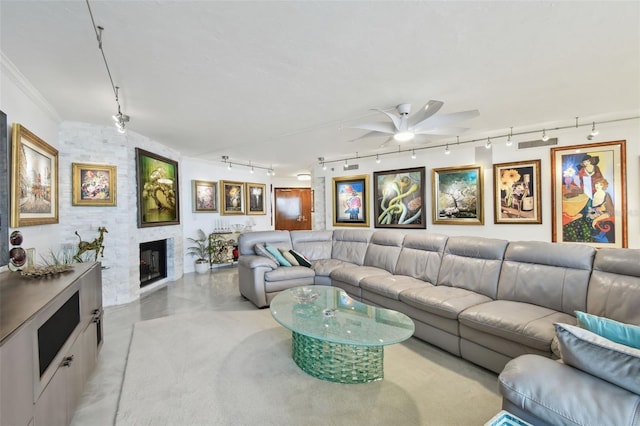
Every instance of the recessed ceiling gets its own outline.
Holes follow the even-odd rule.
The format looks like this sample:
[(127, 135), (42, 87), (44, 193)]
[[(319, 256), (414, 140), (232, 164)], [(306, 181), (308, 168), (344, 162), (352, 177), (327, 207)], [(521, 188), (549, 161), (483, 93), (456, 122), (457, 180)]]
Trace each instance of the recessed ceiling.
[[(470, 134), (615, 112), (640, 110), (640, 3), (624, 1), (522, 2), (400, 2), (303, 1), (287, 2), (153, 1), (90, 1), (96, 24), (104, 27), (103, 46), (115, 84), (120, 87), (122, 111), (132, 117), (127, 128), (179, 150), (183, 155), (216, 160), (227, 154), (231, 160), (275, 167), (278, 176), (295, 175), (315, 164), (318, 156), (329, 159), (377, 151), (376, 140), (349, 141), (365, 133), (349, 126), (380, 118), (370, 108), (390, 108), (405, 102), (417, 108), (432, 99), (445, 101), (441, 113), (478, 109), (481, 115), (464, 124)], [(0, 1), (1, 51), (65, 119), (111, 126), (116, 104), (85, 1)]]

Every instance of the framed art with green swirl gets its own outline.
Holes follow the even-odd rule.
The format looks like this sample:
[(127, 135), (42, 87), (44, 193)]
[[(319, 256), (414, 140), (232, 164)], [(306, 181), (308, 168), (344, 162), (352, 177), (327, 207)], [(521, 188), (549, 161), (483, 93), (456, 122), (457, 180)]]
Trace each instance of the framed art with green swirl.
[(626, 140), (551, 148), (552, 212), (552, 241), (557, 242), (586, 244), (599, 248), (627, 248), (626, 169)]
[(179, 195), (178, 162), (138, 148), (136, 147), (138, 195), (138, 227), (144, 227), (174, 225), (180, 224), (179, 207)]
[(374, 172), (374, 190), (374, 212), (375, 218), (374, 227), (379, 228), (389, 228), (426, 229), (426, 216), (424, 199), (425, 189), (425, 167), (419, 167), (386, 171)]

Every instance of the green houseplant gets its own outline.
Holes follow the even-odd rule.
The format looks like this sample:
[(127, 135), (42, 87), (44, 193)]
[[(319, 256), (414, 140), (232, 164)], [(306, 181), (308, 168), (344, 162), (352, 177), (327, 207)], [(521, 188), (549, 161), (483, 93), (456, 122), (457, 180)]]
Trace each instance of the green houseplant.
[(206, 273), (209, 269), (209, 262), (210, 246), (208, 241), (208, 237), (203, 230), (199, 229), (197, 238), (187, 238), (193, 245), (187, 248), (187, 254), (196, 257), (195, 262), (195, 269), (197, 273)]

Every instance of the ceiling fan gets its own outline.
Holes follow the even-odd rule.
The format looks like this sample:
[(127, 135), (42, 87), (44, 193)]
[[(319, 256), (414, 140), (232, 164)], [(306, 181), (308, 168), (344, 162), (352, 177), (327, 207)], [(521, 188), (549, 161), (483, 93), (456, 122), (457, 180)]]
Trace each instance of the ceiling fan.
[(473, 110), (444, 114), (434, 117), (445, 103), (441, 101), (431, 100), (422, 108), (410, 117), (411, 105), (406, 103), (400, 104), (395, 107), (397, 115), (381, 109), (372, 109), (384, 114), (391, 119), (391, 122), (384, 122), (364, 123), (352, 127), (370, 131), (365, 134), (351, 141), (374, 137), (387, 136), (388, 138), (381, 146), (385, 145), (392, 140), (399, 142), (406, 142), (412, 140), (417, 135), (457, 135), (469, 129), (468, 128), (456, 127), (448, 127), (452, 123), (470, 119), (479, 116), (479, 110)]

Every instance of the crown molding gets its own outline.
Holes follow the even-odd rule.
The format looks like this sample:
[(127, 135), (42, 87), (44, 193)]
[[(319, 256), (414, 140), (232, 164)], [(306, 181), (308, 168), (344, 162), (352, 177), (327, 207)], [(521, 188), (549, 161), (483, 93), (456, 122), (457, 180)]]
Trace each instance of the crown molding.
[(37, 89), (30, 82), (4, 53), (0, 51), (0, 69), (1, 73), (9, 78), (18, 88), (21, 91), (48, 116), (57, 123), (61, 123), (63, 120), (55, 109)]

